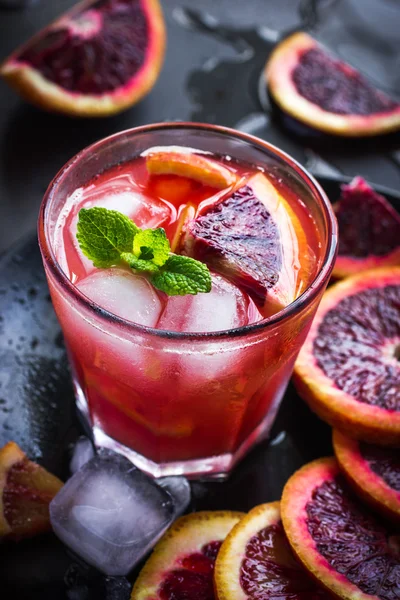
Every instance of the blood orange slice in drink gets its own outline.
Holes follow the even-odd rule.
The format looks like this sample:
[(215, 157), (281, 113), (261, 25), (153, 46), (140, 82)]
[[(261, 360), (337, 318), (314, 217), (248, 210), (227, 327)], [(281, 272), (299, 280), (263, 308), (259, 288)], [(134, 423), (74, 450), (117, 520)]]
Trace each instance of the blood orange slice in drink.
[(168, 174), (181, 176), (198, 181), (206, 185), (219, 189), (226, 188), (235, 184), (238, 179), (237, 175), (225, 166), (212, 159), (200, 154), (171, 149), (149, 153), (146, 158), (146, 165), (148, 172), (152, 175), (163, 175)]
[(213, 580), (215, 559), (223, 541), (234, 525), (236, 525), (244, 515), (242, 513), (226, 511), (209, 511), (196, 513), (182, 517), (174, 523), (157, 545), (135, 582), (130, 600), (215, 600)]
[(332, 286), (325, 294), (307, 337), (296, 362), (294, 379), (299, 392), (317, 414), (334, 427), (352, 437), (381, 445), (400, 445), (400, 267), (391, 267), (368, 271), (360, 275), (348, 278)]
[(276, 502), (255, 507), (233, 528), (222, 545), (217, 557), (215, 568), (215, 583), (218, 600), (323, 600), (331, 598), (330, 594), (318, 586), (293, 555), (282, 526), (279, 503)]
[(400, 105), (372, 85), (354, 68), (330, 55), (328, 51), (309, 35), (303, 32), (298, 32), (283, 40), (273, 51), (265, 67), (265, 77), (271, 95), (276, 104), (289, 116), (312, 128), (334, 135), (352, 137), (382, 134), (400, 129)]
[(286, 534), (294, 553), (308, 571), (320, 582), (340, 598), (348, 600), (397, 600), (399, 596), (400, 560), (398, 533), (394, 527), (384, 525), (360, 502), (348, 486), (334, 458), (318, 459), (308, 464), (295, 473), (288, 481), (284, 489), (281, 504), (282, 520)]
[(367, 444), (350, 438), (335, 430), (333, 434), (333, 444), (336, 457), (340, 467), (359, 496), (374, 508), (393, 519), (400, 522), (400, 450)]
[(10, 56), (3, 64), (0, 72), (7, 82), (27, 100), (47, 110), (59, 112), (74, 116), (97, 117), (110, 115), (121, 111), (136, 103), (153, 87), (161, 68), (164, 55), (165, 39), (165, 25), (158, 0), (85, 0), (40, 32)]
[(49, 518), (49, 503), (61, 488), (63, 484), (60, 480), (35, 463), (31, 462), (15, 442), (9, 442), (0, 451), (0, 537), (6, 537), (10, 539), (18, 539), (32, 536), (51, 529)]
[(188, 224), (183, 243), (183, 252), (209, 264), (215, 271), (219, 272), (250, 293), (266, 315), (273, 314), (291, 303), (301, 292), (307, 284), (310, 276), (312, 259), (309, 254), (309, 249), (301, 221), (289, 203), (278, 191), (263, 173), (258, 173), (248, 179), (244, 185), (217, 203), (208, 207), (195, 219)]
[(384, 197), (378, 194), (361, 177), (357, 177), (348, 185), (342, 186), (342, 194), (340, 200), (334, 205), (339, 227), (339, 253), (333, 271), (333, 275), (338, 278), (344, 277), (374, 268), (400, 264), (400, 215)]

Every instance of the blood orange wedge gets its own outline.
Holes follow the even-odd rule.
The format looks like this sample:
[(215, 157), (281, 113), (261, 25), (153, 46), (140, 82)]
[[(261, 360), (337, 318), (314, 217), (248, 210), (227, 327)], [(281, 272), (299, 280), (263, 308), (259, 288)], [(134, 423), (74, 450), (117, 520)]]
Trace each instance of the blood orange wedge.
[(308, 34), (300, 32), (288, 37), (278, 45), (272, 53), (265, 67), (265, 76), (271, 96), (282, 110), (297, 120), (315, 129), (331, 134), (351, 137), (376, 135), (400, 129), (400, 105), (372, 85), (356, 70), (349, 65), (331, 56), (329, 52)]
[(358, 276), (348, 278), (332, 286), (324, 296), (305, 343), (300, 352), (295, 367), (294, 381), (300, 394), (323, 420), (352, 437), (381, 445), (400, 445), (400, 267), (391, 267), (368, 271)]
[(47, 110), (59, 112), (74, 116), (95, 117), (107, 116), (121, 111), (136, 103), (153, 87), (161, 68), (164, 55), (165, 39), (165, 25), (158, 0), (86, 0), (76, 6), (15, 51), (3, 64), (0, 72), (7, 82), (27, 100)]
[(400, 521), (400, 450), (371, 445), (352, 439), (335, 430), (333, 434), (333, 444), (336, 457), (340, 467), (357, 494), (374, 508), (393, 519)]
[(189, 178), (218, 189), (226, 188), (235, 184), (238, 178), (235, 173), (223, 165), (205, 156), (191, 152), (186, 152), (170, 150), (149, 153), (146, 158), (146, 165), (148, 172), (152, 175), (171, 174)]
[(0, 451), (0, 537), (6, 537), (10, 539), (18, 539), (31, 536), (51, 529), (50, 525), (48, 508), (50, 502), (63, 485), (60, 480), (35, 463), (31, 462), (15, 442), (9, 442)]
[(273, 314), (291, 303), (303, 290), (311, 271), (309, 251), (306, 236), (299, 218), (285, 198), (281, 195), (264, 174), (260, 173), (253, 176), (241, 187), (225, 198), (203, 211), (197, 218), (187, 225), (187, 229), (183, 244), (183, 251), (192, 256), (209, 264), (212, 268), (246, 289), (263, 309), (265, 315)]
[(315, 460), (303, 467), (290, 478), (284, 489), (281, 504), (282, 519), (285, 531), (294, 552), (306, 569), (320, 582), (340, 598), (348, 600), (399, 600), (400, 558), (398, 540), (395, 529), (389, 529), (380, 522), (359, 501), (347, 485), (335, 460), (331, 458)]
[(340, 200), (334, 205), (339, 227), (339, 253), (333, 271), (333, 275), (338, 278), (344, 277), (374, 268), (393, 265), (400, 265), (400, 215), (384, 197), (378, 194), (361, 177), (357, 177), (348, 185), (342, 186), (342, 194)]
[(213, 574), (215, 560), (222, 542), (233, 526), (237, 524), (244, 515), (242, 513), (225, 511), (200, 512), (182, 517), (174, 523), (157, 545), (135, 582), (130, 600), (214, 600)]
[(223, 543), (217, 557), (214, 576), (218, 600), (321, 600), (331, 598), (330, 594), (320, 588), (302, 567), (294, 556), (283, 529), (280, 514), (279, 502), (256, 506), (233, 528)]

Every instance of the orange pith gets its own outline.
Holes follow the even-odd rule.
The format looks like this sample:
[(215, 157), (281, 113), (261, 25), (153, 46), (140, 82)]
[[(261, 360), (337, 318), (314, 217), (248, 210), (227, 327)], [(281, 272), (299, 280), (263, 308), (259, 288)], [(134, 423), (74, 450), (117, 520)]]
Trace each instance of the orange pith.
[(162, 585), (170, 573), (177, 569), (181, 569), (184, 564), (185, 557), (199, 552), (206, 544), (216, 541), (221, 542), (233, 527), (243, 517), (243, 513), (228, 511), (206, 511), (192, 514), (182, 517), (175, 522), (156, 546), (152, 554), (144, 566), (135, 583), (132, 591), (131, 600), (156, 600), (160, 598), (159, 592)]
[(17, 445), (13, 442), (9, 442), (0, 451), (0, 537), (6, 537), (10, 539), (18, 539), (31, 536), (49, 530), (50, 526), (48, 506), (50, 502), (63, 485), (60, 480), (35, 463), (31, 462)]
[(192, 203), (188, 203), (182, 210), (177, 223), (175, 231), (174, 236), (171, 243), (171, 251), (176, 253), (176, 249), (179, 247), (181, 238), (184, 232), (186, 224), (195, 217), (196, 212), (196, 208)]
[[(48, 111), (60, 113), (75, 117), (102, 117), (112, 115), (120, 112), (135, 104), (150, 92), (156, 81), (161, 70), (164, 58), (166, 41), (166, 32), (164, 19), (159, 0), (146, 0), (142, 4), (142, 9), (146, 17), (149, 34), (148, 46), (145, 60), (137, 72), (132, 75), (129, 80), (112, 89), (100, 94), (95, 94), (71, 91), (46, 78), (38, 69), (26, 62), (19, 61), (19, 57), (32, 44), (41, 39), (44, 34), (70, 24), (70, 19), (86, 11), (90, 11), (97, 0), (84, 0), (77, 4), (14, 51), (3, 63), (0, 68), (0, 74), (12, 88), (16, 91), (27, 101), (38, 107)], [(66, 64), (67, 68), (74, 69), (75, 64)], [(117, 55), (118, 49), (113, 48)], [(88, 48), (92, 53), (94, 49)]]
[(238, 179), (235, 173), (217, 162), (202, 155), (188, 152), (170, 151), (151, 152), (146, 158), (146, 165), (148, 172), (152, 175), (160, 175), (171, 174), (186, 177), (218, 189), (222, 189), (234, 185)]
[[(348, 393), (339, 388), (331, 378), (327, 376), (316, 360), (314, 353), (314, 344), (318, 336), (319, 327), (330, 310), (334, 310), (341, 301), (366, 290), (384, 288), (388, 286), (400, 286), (400, 267), (389, 267), (370, 271), (343, 280), (331, 287), (324, 295), (306, 340), (299, 354), (294, 371), (294, 382), (299, 393), (319, 416), (333, 427), (354, 438), (381, 445), (400, 446), (400, 407), (395, 411), (358, 401), (356, 396)], [(393, 373), (397, 373), (399, 369), (398, 363), (393, 359)]]
[(372, 470), (371, 466), (361, 453), (359, 441), (355, 440), (344, 435), (335, 429), (333, 435), (333, 444), (335, 455), (341, 469), (356, 492), (361, 498), (373, 508), (379, 511), (393, 520), (400, 521), (400, 491), (393, 488), (381, 477)]
[[(252, 593), (250, 597), (261, 598), (263, 593), (266, 600), (279, 596), (282, 600), (289, 600), (293, 598), (298, 598), (297, 593), (303, 594), (313, 600), (328, 598), (328, 594), (319, 589), (303, 570), (294, 557), (282, 528), (279, 502), (274, 502), (255, 507), (233, 528), (224, 541), (217, 556), (214, 579), (218, 600), (248, 600), (249, 596), (245, 590), (242, 581), (243, 566), (253, 568), (254, 576), (251, 583)], [(260, 552), (265, 535), (264, 553)], [(254, 548), (258, 548), (255, 557)], [(262, 581), (256, 581), (261, 577)]]
[(283, 257), (283, 264), (277, 285), (268, 293), (264, 309), (266, 314), (272, 314), (284, 308), (298, 297), (306, 288), (309, 282), (312, 258), (310, 257), (307, 237), (299, 217), (288, 201), (277, 189), (265, 174), (260, 173), (250, 178), (247, 184), (251, 186), (258, 197), (263, 203), (274, 220), (278, 228), (282, 245)]

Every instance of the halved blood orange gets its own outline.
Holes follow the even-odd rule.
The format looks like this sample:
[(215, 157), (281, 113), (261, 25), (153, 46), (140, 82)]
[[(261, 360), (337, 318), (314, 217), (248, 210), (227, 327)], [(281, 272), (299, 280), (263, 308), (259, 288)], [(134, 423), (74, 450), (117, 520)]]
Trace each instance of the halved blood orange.
[(246, 289), (263, 309), (265, 316), (273, 314), (288, 305), (301, 293), (308, 282), (311, 270), (308, 244), (300, 219), (287, 201), (263, 173), (258, 173), (250, 178), (238, 189), (215, 204), (209, 206), (195, 219), (187, 224), (183, 245), (183, 252), (207, 263), (210, 267)]
[(162, 66), (165, 44), (165, 26), (159, 0), (84, 0), (40, 32), (5, 60), (0, 71), (5, 80), (28, 101), (44, 109), (74, 116), (101, 117), (119, 112), (138, 102), (153, 87)]
[(203, 155), (190, 152), (184, 152), (174, 149), (151, 152), (146, 157), (146, 165), (148, 172), (152, 175), (163, 175), (168, 174), (181, 176), (198, 181), (206, 185), (219, 189), (226, 188), (235, 184), (238, 179), (237, 175), (232, 171), (218, 162)]
[(335, 455), (341, 469), (357, 494), (374, 508), (390, 518), (400, 521), (400, 453), (399, 449), (386, 448), (361, 442), (350, 438), (335, 430), (333, 434), (333, 443)]
[(368, 271), (360, 275), (348, 278), (334, 285), (325, 293), (304, 345), (300, 352), (295, 366), (294, 381), (300, 394), (320, 417), (334, 427), (352, 437), (381, 445), (400, 446), (400, 267), (391, 267)]
[(218, 600), (321, 600), (331, 598), (330, 594), (318, 586), (302, 567), (293, 554), (283, 529), (280, 513), (279, 501), (255, 507), (233, 528), (223, 543), (217, 557), (214, 576)]
[(16, 443), (9, 441), (0, 451), (0, 538), (5, 537), (9, 539), (18, 539), (32, 536), (51, 529), (49, 517), (49, 503), (61, 488), (63, 484), (60, 480), (35, 463), (30, 461)]
[(171, 527), (159, 542), (135, 582), (130, 600), (214, 600), (214, 594), (213, 577), (215, 560), (221, 544), (231, 529), (243, 517), (243, 513), (227, 511), (210, 511), (195, 513), (179, 518)]
[(343, 278), (369, 269), (393, 265), (400, 265), (400, 215), (390, 203), (382, 196), (376, 193), (367, 182), (360, 177), (355, 177), (349, 185), (343, 185), (341, 197), (334, 207), (339, 227), (339, 251), (333, 272), (334, 277)]
[(328, 51), (309, 35), (302, 31), (291, 35), (278, 44), (270, 56), (265, 68), (265, 77), (271, 96), (279, 107), (291, 117), (312, 128), (334, 135), (353, 137), (382, 134), (400, 129), (400, 105), (370, 83), (356, 69), (332, 56)]
[(306, 465), (294, 474), (288, 481), (284, 489), (281, 504), (282, 520), (286, 534), (294, 553), (308, 571), (320, 582), (340, 598), (348, 600), (395, 600), (399, 599), (400, 559), (397, 531), (383, 524), (358, 500), (349, 487), (339, 469), (337, 462), (332, 458), (318, 459)]

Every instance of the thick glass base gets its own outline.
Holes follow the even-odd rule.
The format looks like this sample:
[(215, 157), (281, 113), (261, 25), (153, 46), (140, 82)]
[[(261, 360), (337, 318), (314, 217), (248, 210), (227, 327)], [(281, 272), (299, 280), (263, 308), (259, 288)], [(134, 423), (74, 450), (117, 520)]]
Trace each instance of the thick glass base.
[(214, 480), (222, 480), (227, 478), (234, 467), (254, 446), (267, 438), (276, 416), (284, 391), (280, 394), (264, 419), (252, 432), (234, 453), (229, 453), (184, 461), (156, 463), (112, 438), (104, 432), (98, 424), (92, 422), (85, 397), (82, 390), (75, 380), (75, 389), (77, 406), (84, 424), (92, 433), (94, 442), (97, 448), (107, 448), (124, 455), (134, 464), (143, 471), (156, 478), (161, 477), (183, 475), (191, 479)]

